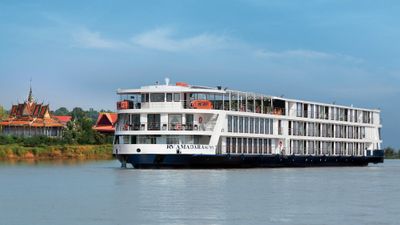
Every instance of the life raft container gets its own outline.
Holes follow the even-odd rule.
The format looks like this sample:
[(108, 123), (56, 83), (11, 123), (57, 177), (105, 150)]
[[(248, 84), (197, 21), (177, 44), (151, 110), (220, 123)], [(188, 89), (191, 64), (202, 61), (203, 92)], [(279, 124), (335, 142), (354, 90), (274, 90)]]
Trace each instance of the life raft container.
[(212, 109), (213, 107), (212, 103), (210, 102), (212, 101), (206, 100), (195, 100), (191, 102), (192, 107), (196, 109)]
[(123, 100), (125, 101), (121, 101), (117, 102), (117, 108), (118, 110), (131, 109), (133, 108), (133, 102), (128, 100)]

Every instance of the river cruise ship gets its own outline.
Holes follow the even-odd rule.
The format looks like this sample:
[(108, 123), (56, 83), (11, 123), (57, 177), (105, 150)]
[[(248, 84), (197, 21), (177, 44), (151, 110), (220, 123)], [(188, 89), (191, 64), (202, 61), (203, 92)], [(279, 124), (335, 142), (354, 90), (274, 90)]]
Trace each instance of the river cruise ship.
[(380, 110), (360, 108), (292, 99), (248, 92), (233, 90), (219, 86), (214, 88), (192, 85), (182, 82), (171, 84), (167, 78), (166, 83), (147, 86), (136, 89), (119, 89), (117, 93), (120, 99), (117, 104), (118, 114), (113, 149), (113, 153), (125, 168), (129, 163), (135, 168), (241, 168), (264, 167), (301, 167), (324, 166), (365, 166), (371, 163), (383, 163), (383, 156), (381, 134)]

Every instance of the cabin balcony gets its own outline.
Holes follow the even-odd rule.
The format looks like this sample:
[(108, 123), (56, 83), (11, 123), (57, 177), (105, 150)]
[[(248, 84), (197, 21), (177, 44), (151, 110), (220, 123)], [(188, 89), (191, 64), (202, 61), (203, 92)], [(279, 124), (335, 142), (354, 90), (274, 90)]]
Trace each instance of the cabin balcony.
[(116, 131), (213, 131), (219, 115), (217, 114), (193, 114), (179, 113), (145, 114), (140, 114), (120, 113), (118, 116), (118, 121), (116, 125)]

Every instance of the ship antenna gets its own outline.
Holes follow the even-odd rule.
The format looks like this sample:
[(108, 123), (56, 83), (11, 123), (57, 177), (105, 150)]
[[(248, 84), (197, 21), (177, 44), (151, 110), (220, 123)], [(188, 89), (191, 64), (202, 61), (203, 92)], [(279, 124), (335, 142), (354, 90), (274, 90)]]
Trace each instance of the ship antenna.
[(168, 86), (170, 82), (170, 80), (167, 76), (165, 79), (165, 84)]

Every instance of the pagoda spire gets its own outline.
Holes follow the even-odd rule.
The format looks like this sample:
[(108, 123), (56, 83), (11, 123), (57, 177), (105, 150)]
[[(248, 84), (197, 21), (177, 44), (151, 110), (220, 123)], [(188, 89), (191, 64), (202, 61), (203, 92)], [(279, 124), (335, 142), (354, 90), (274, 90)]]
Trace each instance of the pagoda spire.
[(33, 102), (32, 87), (32, 78), (30, 81), (30, 89), (28, 97), (27, 101), (28, 99), (28, 102)]

